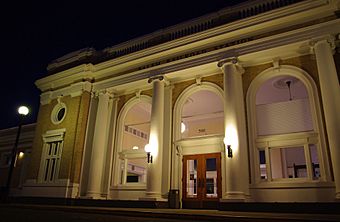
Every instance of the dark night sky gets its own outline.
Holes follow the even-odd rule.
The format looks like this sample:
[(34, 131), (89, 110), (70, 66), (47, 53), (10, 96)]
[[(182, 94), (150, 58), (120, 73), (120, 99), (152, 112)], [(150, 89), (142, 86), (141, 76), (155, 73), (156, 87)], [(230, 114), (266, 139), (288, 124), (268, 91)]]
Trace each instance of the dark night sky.
[(44, 1), (45, 3), (29, 1), (15, 2), (3, 7), (0, 14), (1, 34), (1, 83), (0, 92), (1, 98), (0, 121), (0, 129), (18, 125), (17, 108), (20, 104), (25, 104), (31, 108), (31, 114), (26, 118), (25, 123), (32, 123), (36, 121), (39, 105), (39, 91), (34, 84), (35, 80), (46, 76), (46, 68), (49, 62), (70, 52), (87, 47), (92, 47), (99, 50), (166, 27), (206, 14), (237, 3), (243, 0), (219, 0), (199, 1), (195, 0), (127, 1), (117, 1), (113, 0), (108, 2), (94, 1), (88, 4), (84, 1), (77, 3), (71, 1), (67, 2), (59, 1)]

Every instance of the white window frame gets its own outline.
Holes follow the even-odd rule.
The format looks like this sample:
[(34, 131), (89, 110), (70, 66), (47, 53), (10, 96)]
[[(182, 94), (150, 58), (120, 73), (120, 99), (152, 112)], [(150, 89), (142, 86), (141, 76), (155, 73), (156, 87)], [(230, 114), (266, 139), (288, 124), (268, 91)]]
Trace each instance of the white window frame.
[[(293, 133), (281, 135), (267, 136), (258, 137), (256, 140), (256, 153), (255, 157), (256, 167), (255, 174), (257, 183), (264, 182), (278, 182), (282, 181), (286, 182), (309, 181), (318, 181), (323, 180), (325, 176), (325, 172), (323, 168), (323, 164), (320, 161), (319, 155), (320, 157), (319, 149), (317, 149), (318, 153), (319, 164), (321, 173), (321, 177), (316, 180), (313, 176), (312, 167), (312, 163), (310, 149), (309, 145), (315, 144), (316, 146), (320, 146), (318, 139), (318, 134), (314, 132), (304, 132), (300, 133)], [(270, 149), (290, 148), (288, 147), (304, 147), (304, 151), (307, 173), (307, 177), (303, 178), (272, 178), (271, 166)], [(266, 167), (267, 179), (261, 179), (260, 164), (259, 153), (260, 149), (265, 151)]]
[[(64, 137), (66, 130), (64, 127), (63, 129), (51, 130), (47, 131), (46, 133), (42, 135), (43, 139), (43, 145), (42, 154), (39, 173), (38, 180), (39, 183), (56, 183), (58, 179), (59, 173), (60, 165), (62, 154), (64, 141)], [(55, 165), (53, 170), (52, 179), (45, 180), (46, 170), (46, 161), (49, 160), (53, 160), (55, 161)], [(55, 142), (59, 143), (59, 146), (56, 154), (49, 155), (48, 151), (51, 143), (57, 143)], [(47, 178), (51, 178), (51, 168), (50, 170), (51, 164), (49, 167)]]
[(147, 161), (146, 156), (147, 158), (147, 153), (143, 150), (125, 150), (121, 152), (120, 151), (119, 156), (121, 167), (119, 168), (120, 170), (120, 174), (119, 172), (120, 177), (120, 181), (119, 185), (134, 186), (138, 186), (142, 185), (146, 186), (146, 183), (147, 175), (144, 176), (144, 182), (133, 182), (129, 183), (127, 182), (128, 160), (131, 159), (136, 159), (145, 158), (145, 161)]

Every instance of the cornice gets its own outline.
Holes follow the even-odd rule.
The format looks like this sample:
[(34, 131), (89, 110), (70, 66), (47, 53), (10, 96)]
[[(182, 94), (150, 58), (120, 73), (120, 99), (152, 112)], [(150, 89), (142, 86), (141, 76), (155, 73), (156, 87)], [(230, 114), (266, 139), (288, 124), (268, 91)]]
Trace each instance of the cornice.
[(94, 69), (95, 67), (91, 64), (85, 64), (78, 66), (61, 72), (56, 74), (45, 77), (36, 81), (35, 83), (38, 88), (43, 92), (50, 90), (57, 89), (65, 85), (68, 85), (77, 82), (85, 80), (92, 80), (94, 77)]
[(88, 82), (89, 81), (85, 81), (83, 82), (75, 83), (70, 85), (70, 86), (59, 89), (58, 90), (50, 91), (45, 92), (40, 95), (40, 101), (41, 105), (49, 104), (53, 99), (57, 99), (57, 98), (65, 96), (69, 96), (74, 97), (82, 95), (82, 94), (84, 91), (91, 92), (92, 90), (92, 83)]
[[(126, 83), (128, 81), (137, 81), (142, 79), (146, 79), (153, 76), (152, 72), (165, 73), (174, 72), (178, 70), (217, 61), (223, 58), (254, 53), (257, 50), (263, 50), (275, 47), (292, 42), (280, 38), (280, 34), (230, 46), (222, 49), (217, 49), (212, 52), (208, 52), (190, 57), (140, 70), (137, 69), (144, 64), (170, 58), (174, 56), (192, 52), (209, 47), (222, 44), (229, 41), (235, 41), (241, 37), (244, 38), (262, 34), (316, 19), (325, 17), (334, 13), (334, 8), (329, 4), (327, 0), (309, 0), (261, 14), (204, 31), (140, 51), (114, 59), (94, 65), (90, 64), (81, 65), (73, 68), (36, 81), (36, 84), (43, 92), (50, 91), (87, 79), (95, 81), (94, 88), (99, 89), (106, 87), (111, 87)], [(281, 44), (277, 41), (272, 43), (276, 37), (279, 37)], [(266, 46), (259, 46), (255, 44), (266, 44)], [(291, 36), (292, 40), (297, 41), (294, 36)], [(276, 21), (280, 18), (280, 24)], [(281, 35), (286, 36), (286, 32)]]
[[(252, 65), (255, 63), (262, 63), (271, 62), (275, 54), (271, 53), (263, 53), (267, 50), (273, 50), (276, 48), (284, 47), (285, 49), (281, 49), (276, 51), (280, 56), (281, 59), (299, 56), (312, 53), (310, 50), (301, 50), (305, 47), (310, 47), (309, 43), (311, 39), (324, 36), (331, 34), (336, 34), (340, 32), (340, 18), (329, 22), (283, 33), (245, 43), (241, 45), (237, 45), (199, 55), (195, 57), (177, 61), (171, 64), (165, 64), (152, 68), (133, 72), (98, 82), (93, 84), (95, 89), (101, 89), (113, 87), (131, 82), (145, 80), (151, 77), (160, 73), (165, 74), (170, 74), (179, 70), (184, 70), (196, 66), (204, 65), (210, 63), (216, 63), (225, 58), (231, 58), (237, 56), (240, 63), (244, 67)], [(265, 54), (267, 56), (259, 56), (259, 53)], [(171, 80), (170, 75), (168, 80)]]

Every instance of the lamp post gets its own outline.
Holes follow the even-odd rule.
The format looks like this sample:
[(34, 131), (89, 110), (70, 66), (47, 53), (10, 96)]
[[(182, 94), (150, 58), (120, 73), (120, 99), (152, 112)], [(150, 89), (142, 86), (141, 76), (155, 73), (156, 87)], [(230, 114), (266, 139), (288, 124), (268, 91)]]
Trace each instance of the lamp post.
[(24, 117), (29, 113), (29, 109), (25, 106), (21, 106), (18, 108), (18, 112), (20, 116), (19, 120), (19, 124), (15, 142), (12, 152), (11, 157), (10, 167), (9, 169), (7, 181), (5, 189), (5, 194), (6, 200), (9, 195), (10, 187), (11, 180), (15, 163), (16, 159), (17, 148), (19, 140), (21, 129)]

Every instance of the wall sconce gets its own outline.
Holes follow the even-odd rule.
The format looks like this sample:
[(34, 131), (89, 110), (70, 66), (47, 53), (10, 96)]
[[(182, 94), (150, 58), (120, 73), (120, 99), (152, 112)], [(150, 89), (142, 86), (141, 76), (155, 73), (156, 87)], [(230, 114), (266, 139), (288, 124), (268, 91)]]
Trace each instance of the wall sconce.
[(227, 145), (227, 156), (228, 158), (232, 158), (233, 156), (231, 145)]
[(232, 150), (231, 146), (228, 141), (227, 138), (224, 138), (223, 143), (224, 141), (224, 145), (226, 146), (227, 157), (229, 158), (232, 158), (233, 156)]
[(146, 144), (144, 150), (145, 148), (145, 150), (147, 154), (147, 163), (152, 163), (153, 156), (151, 154), (151, 149), (150, 144)]

